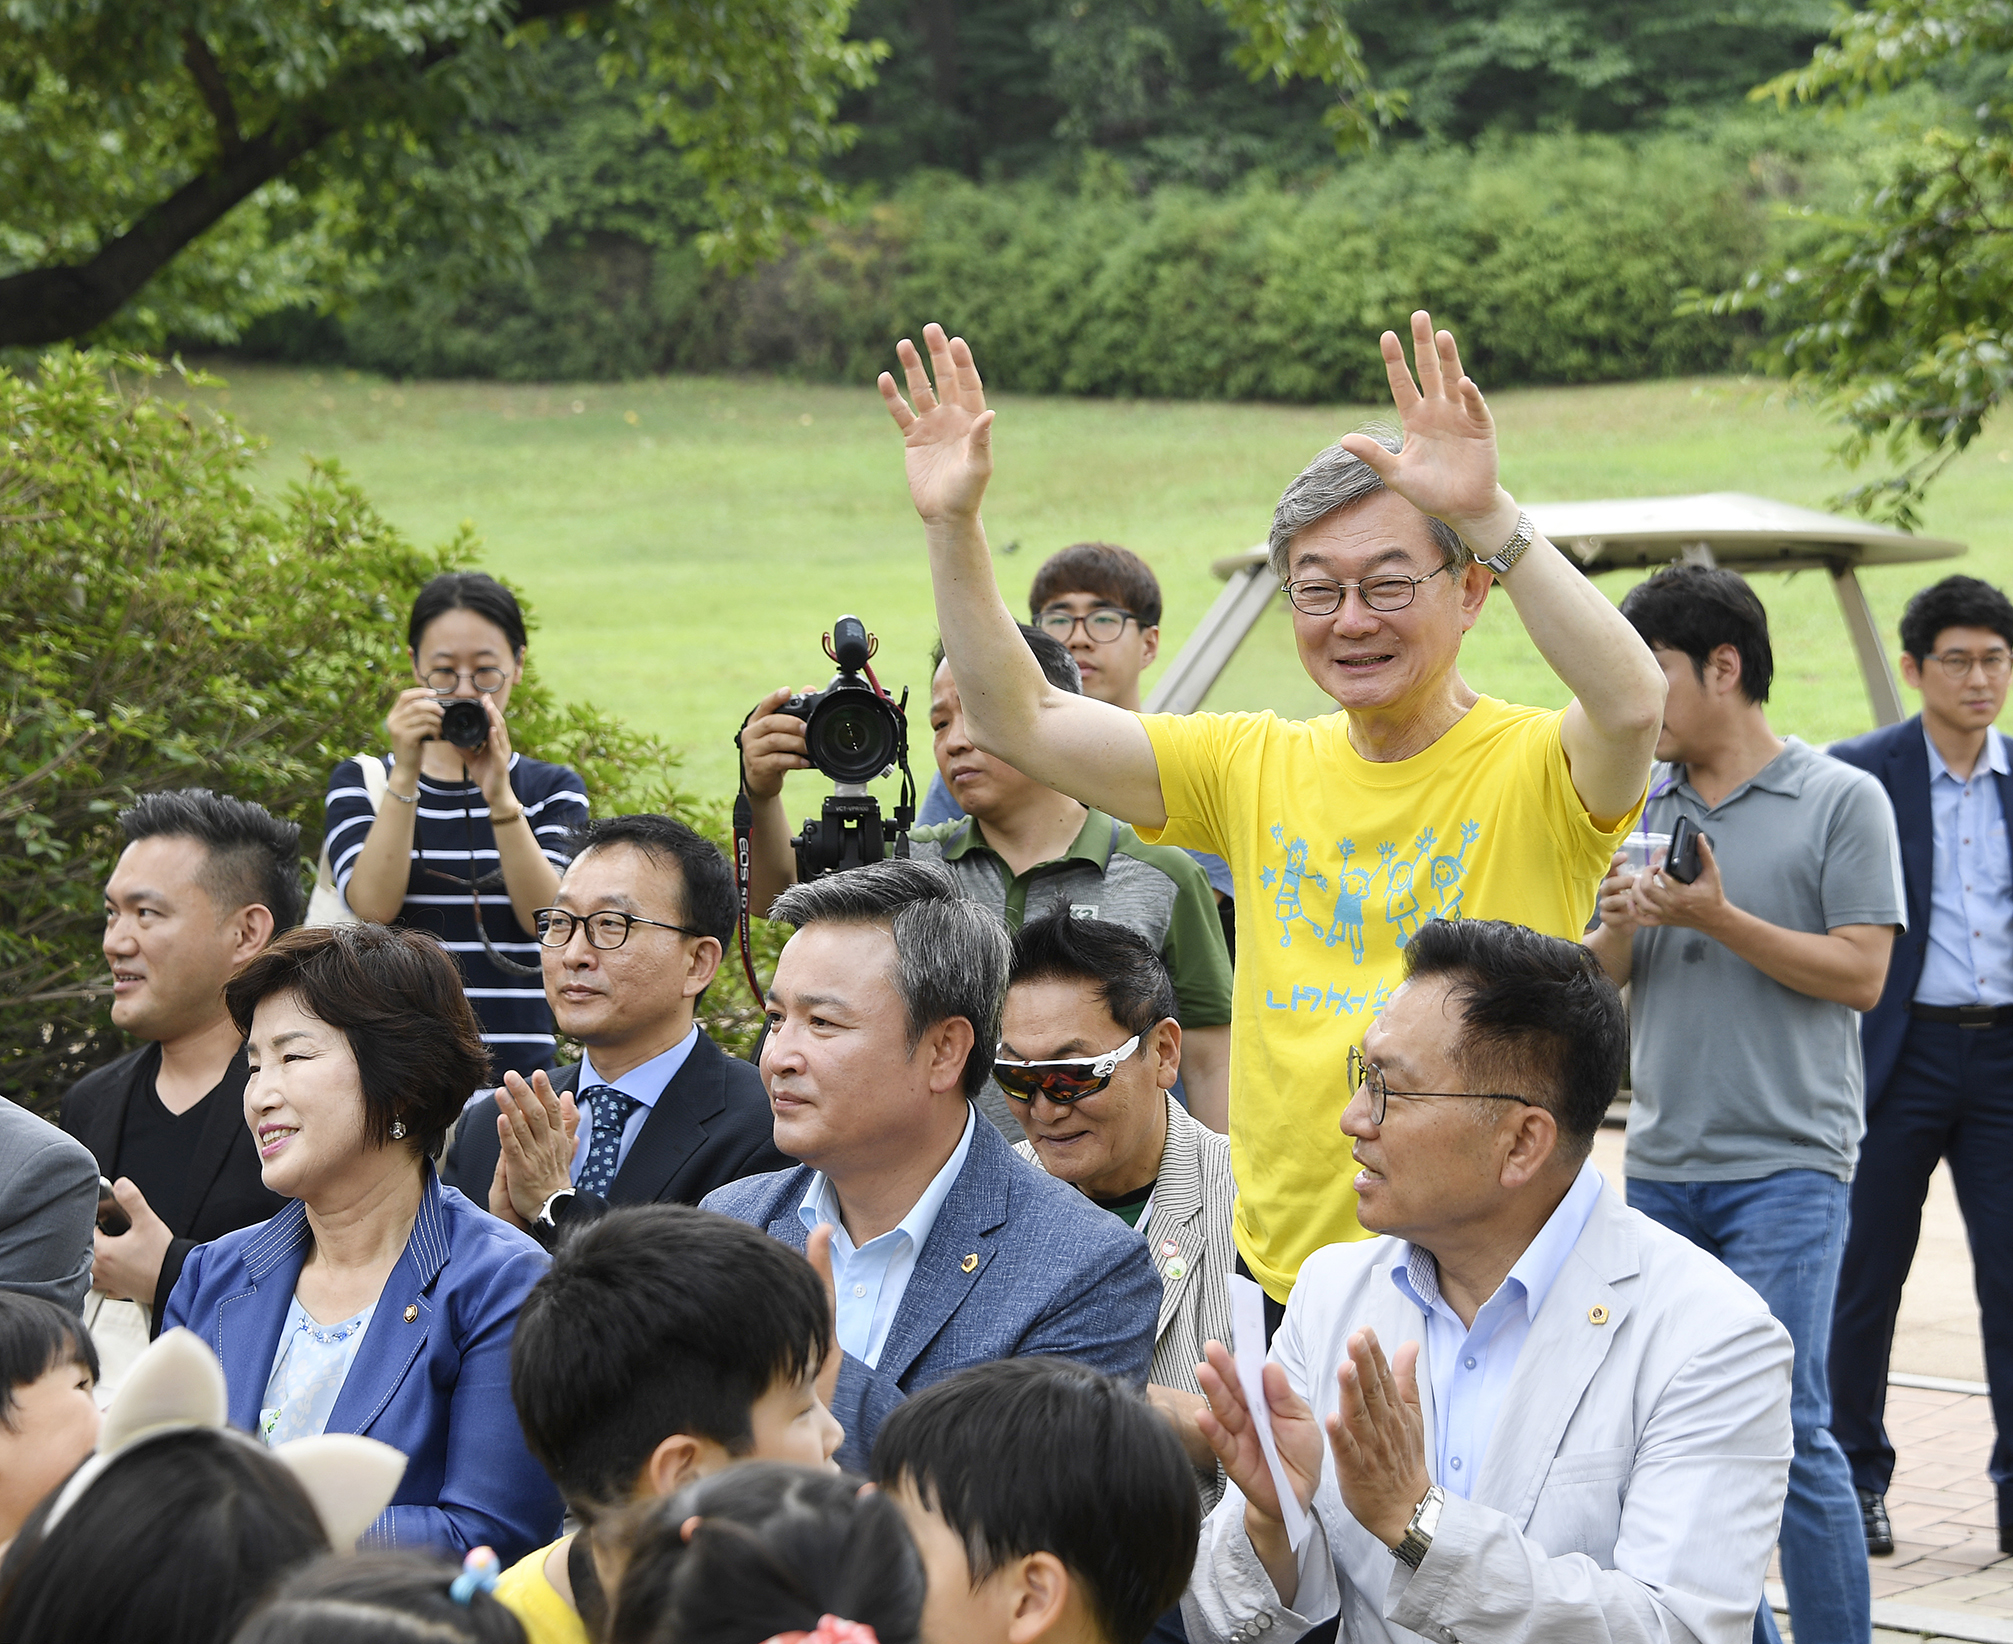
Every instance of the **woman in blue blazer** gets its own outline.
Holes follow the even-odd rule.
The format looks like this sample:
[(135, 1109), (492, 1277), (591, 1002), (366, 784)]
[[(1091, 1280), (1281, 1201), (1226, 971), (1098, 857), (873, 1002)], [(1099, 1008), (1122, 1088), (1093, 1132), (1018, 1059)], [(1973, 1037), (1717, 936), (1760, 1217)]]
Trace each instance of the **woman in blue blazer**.
[(211, 1345), (225, 1368), (231, 1422), (276, 1443), (325, 1431), (365, 1434), (404, 1451), (409, 1462), (397, 1494), (360, 1544), (434, 1547), (456, 1554), (486, 1543), (507, 1565), (560, 1532), (558, 1494), (526, 1449), (508, 1389), (510, 1344), (519, 1305), (548, 1264), (537, 1244), (439, 1183), (432, 1167), (445, 1131), (488, 1065), (478, 1028), (452, 961), (430, 935), (372, 925), (293, 930), (245, 965), (226, 986), (226, 1004), (248, 1043), (251, 1072), (243, 1100), (267, 1187), (294, 1201), (276, 1217), (193, 1250), (167, 1303), (163, 1328), (184, 1324)]

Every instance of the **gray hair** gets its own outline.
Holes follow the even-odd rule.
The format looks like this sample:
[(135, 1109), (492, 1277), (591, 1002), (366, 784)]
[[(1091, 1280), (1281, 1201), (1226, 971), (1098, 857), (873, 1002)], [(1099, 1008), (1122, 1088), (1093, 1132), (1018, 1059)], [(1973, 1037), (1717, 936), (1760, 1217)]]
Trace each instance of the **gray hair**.
[[(1289, 549), (1294, 537), (1329, 514), (1353, 506), (1387, 487), (1374, 470), (1337, 443), (1323, 450), (1286, 489), (1276, 507), (1268, 539), (1269, 563), (1282, 582), (1290, 578)], [(1472, 562), (1472, 552), (1455, 531), (1439, 519), (1428, 514), (1425, 518), (1430, 537), (1442, 551), (1444, 564), (1460, 573)], [(1402, 449), (1402, 436), (1384, 426), (1372, 425), (1359, 430), (1395, 455)]]
[(896, 982), (905, 1006), (908, 1048), (911, 1055), (930, 1026), (953, 1017), (970, 1021), (975, 1038), (961, 1075), (964, 1095), (975, 1099), (986, 1085), (999, 1038), (1002, 1007), (1011, 955), (1011, 940), (1003, 923), (987, 906), (964, 897), (952, 872), (939, 861), (896, 859), (833, 873), (790, 887), (775, 900), (768, 918), (801, 928), (820, 923), (871, 925), (889, 930), (896, 949)]

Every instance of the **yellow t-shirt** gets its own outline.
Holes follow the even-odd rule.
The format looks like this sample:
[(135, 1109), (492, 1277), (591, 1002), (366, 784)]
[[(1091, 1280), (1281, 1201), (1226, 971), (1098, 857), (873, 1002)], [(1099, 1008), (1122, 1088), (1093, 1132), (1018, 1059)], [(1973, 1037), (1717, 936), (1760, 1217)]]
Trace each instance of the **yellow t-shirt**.
[(543, 1566), (555, 1543), (537, 1549), (506, 1570), (498, 1579), (494, 1596), (519, 1619), (529, 1644), (589, 1644), (588, 1634), (580, 1616), (548, 1581)]
[(1284, 1300), (1305, 1257), (1326, 1244), (1368, 1236), (1356, 1219), (1350, 1141), (1338, 1128), (1347, 1100), (1345, 1056), (1403, 979), (1402, 945), (1429, 919), (1467, 916), (1506, 920), (1577, 941), (1593, 913), (1599, 879), (1636, 811), (1605, 831), (1596, 828), (1574, 790), (1560, 738), (1561, 712), (1514, 706), (1484, 696), (1454, 727), (1418, 756), (1388, 764), (1364, 760), (1349, 743), (1343, 714), (1293, 722), (1265, 713), (1142, 716), (1155, 752), (1168, 823), (1140, 838), (1215, 852), (1229, 863), (1236, 889), (1237, 927), (1230, 1112), (1238, 1249), (1269, 1295)]

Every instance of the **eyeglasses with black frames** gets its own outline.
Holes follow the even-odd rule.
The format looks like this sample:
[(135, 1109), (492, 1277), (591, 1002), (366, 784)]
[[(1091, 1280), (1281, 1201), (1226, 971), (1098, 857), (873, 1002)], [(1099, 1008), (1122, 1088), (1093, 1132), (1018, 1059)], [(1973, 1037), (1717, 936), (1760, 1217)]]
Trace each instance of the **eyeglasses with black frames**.
[(1106, 1090), (1119, 1064), (1137, 1051), (1143, 1038), (1137, 1033), (1118, 1048), (1090, 1060), (1019, 1061), (996, 1055), (992, 1073), (1001, 1090), (1014, 1100), (1031, 1104), (1038, 1095), (1063, 1106)]
[(1341, 582), (1325, 579), (1310, 579), (1282, 584), (1295, 609), (1310, 616), (1328, 616), (1339, 610), (1349, 588), (1357, 589), (1365, 606), (1374, 611), (1386, 613), (1402, 610), (1413, 603), (1419, 585), (1449, 570), (1450, 566), (1444, 565), (1422, 576), (1380, 575), (1352, 582)]
[(649, 919), (614, 910), (601, 910), (581, 917), (555, 907), (536, 911), (536, 934), (541, 946), (557, 949), (566, 947), (571, 941), (576, 925), (584, 925), (590, 947), (605, 951), (620, 948), (625, 944), (632, 926), (641, 924), (673, 931), (696, 938), (705, 934), (683, 926)]
[(503, 688), (508, 676), (504, 668), (493, 666), (486, 666), (470, 671), (462, 671), (444, 667), (430, 670), (423, 676), (425, 684), (438, 694), (445, 696), (454, 694), (463, 678), (470, 679), (477, 691), (483, 694), (493, 694)]
[(1376, 1063), (1366, 1061), (1358, 1047), (1350, 1047), (1347, 1056), (1347, 1076), (1351, 1092), (1365, 1091), (1369, 1098), (1371, 1121), (1379, 1127), (1384, 1123), (1389, 1096), (1412, 1098), (1457, 1098), (1512, 1101), (1520, 1105), (1537, 1106), (1524, 1098), (1506, 1093), (1438, 1092), (1391, 1090), (1381, 1069)]
[(1929, 654), (1923, 660), (1936, 663), (1951, 681), (1961, 682), (1967, 679), (1974, 668), (1981, 669), (1987, 682), (1995, 685), (2004, 682), (2013, 671), (2013, 652), (2003, 648), (1995, 648), (1979, 654), (1956, 650)]
[(1081, 617), (1063, 608), (1046, 609), (1037, 619), (1037, 627), (1064, 644), (1068, 643), (1080, 622), (1091, 641), (1101, 644), (1113, 642), (1121, 635), (1128, 620), (1139, 620), (1134, 613), (1117, 607), (1099, 607)]

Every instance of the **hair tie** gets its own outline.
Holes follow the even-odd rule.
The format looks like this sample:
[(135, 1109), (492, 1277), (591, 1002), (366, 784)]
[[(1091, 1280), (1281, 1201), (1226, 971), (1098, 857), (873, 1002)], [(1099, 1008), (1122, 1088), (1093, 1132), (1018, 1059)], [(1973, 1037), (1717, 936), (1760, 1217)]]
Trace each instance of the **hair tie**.
[(821, 1617), (816, 1627), (809, 1631), (797, 1631), (775, 1635), (765, 1644), (878, 1644), (877, 1634), (872, 1626), (827, 1614)]
[(464, 1559), (461, 1572), (453, 1579), (448, 1594), (454, 1602), (464, 1605), (470, 1604), (476, 1591), (492, 1592), (497, 1585), (501, 1571), (500, 1559), (489, 1546), (480, 1546), (471, 1550)]

